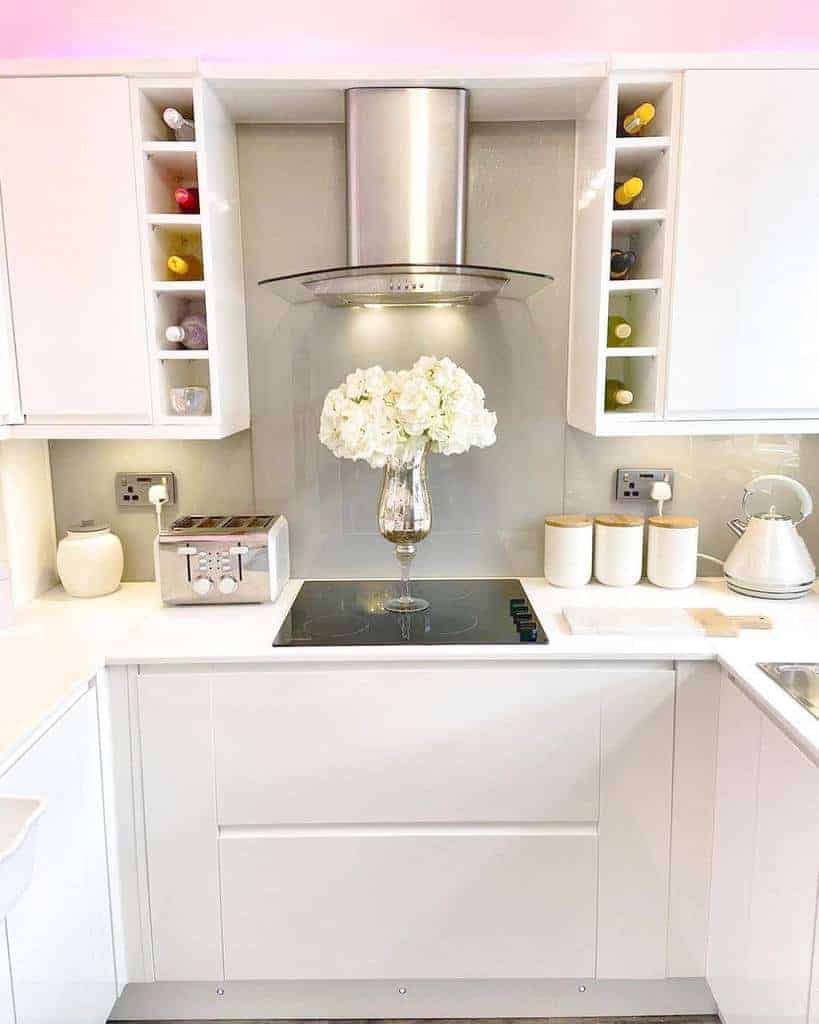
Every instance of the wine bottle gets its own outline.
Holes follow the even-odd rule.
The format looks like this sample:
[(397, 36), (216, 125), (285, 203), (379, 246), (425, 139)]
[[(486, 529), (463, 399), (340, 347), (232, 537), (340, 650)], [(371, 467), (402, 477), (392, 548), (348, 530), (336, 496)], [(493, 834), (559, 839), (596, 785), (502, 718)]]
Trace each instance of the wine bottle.
[(199, 258), (192, 254), (187, 254), (183, 255), (173, 254), (167, 258), (167, 267), (171, 275), (171, 279), (186, 280), (203, 280), (203, 275), (202, 263)]
[(621, 410), (631, 405), (634, 400), (634, 393), (620, 380), (613, 378), (606, 380), (605, 401), (604, 407), (606, 411), (616, 411)]
[(644, 184), (641, 178), (633, 176), (620, 183), (615, 183), (614, 199), (616, 206), (621, 207), (629, 206), (643, 191)]
[(608, 347), (624, 347), (633, 344), (632, 336), (634, 331), (631, 323), (621, 316), (613, 315), (608, 317), (607, 343)]
[(198, 187), (179, 187), (174, 190), (174, 200), (182, 213), (189, 214), (198, 214), (200, 211)]
[(163, 120), (167, 126), (174, 131), (176, 141), (193, 141), (195, 138), (195, 128), (194, 121), (185, 117), (180, 111), (172, 107), (168, 107), (163, 112)]
[(169, 326), (164, 334), (169, 342), (180, 344), (186, 349), (204, 350), (208, 348), (208, 339), (206, 318), (203, 314), (190, 313), (183, 317), (178, 325)]
[(610, 259), (610, 275), (611, 279), (616, 280), (625, 279), (637, 261), (637, 254), (630, 250), (612, 249)]
[(637, 107), (633, 112), (626, 116), (623, 122), (623, 129), (627, 135), (637, 135), (652, 121), (655, 116), (656, 111), (654, 106), (648, 102), (644, 102)]

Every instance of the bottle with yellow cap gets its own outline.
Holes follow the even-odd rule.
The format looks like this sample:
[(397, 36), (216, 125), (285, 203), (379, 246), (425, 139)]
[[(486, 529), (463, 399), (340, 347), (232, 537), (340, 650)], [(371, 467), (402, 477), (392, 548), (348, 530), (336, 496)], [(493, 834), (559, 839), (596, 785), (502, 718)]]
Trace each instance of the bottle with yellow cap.
[(643, 180), (635, 175), (621, 182), (615, 182), (614, 200), (615, 206), (620, 208), (630, 206), (635, 199), (642, 193), (644, 186)]
[(198, 257), (193, 254), (187, 254), (183, 255), (173, 254), (167, 258), (167, 267), (171, 276), (171, 280), (203, 280), (203, 275), (202, 264)]
[(633, 335), (634, 333), (632, 324), (622, 316), (614, 315), (610, 315), (608, 319), (607, 342), (607, 347), (625, 347), (633, 344)]
[(631, 405), (634, 400), (634, 393), (621, 381), (617, 379), (611, 378), (606, 380), (605, 387), (605, 402), (604, 407), (606, 411), (619, 411)]
[(654, 105), (648, 102), (644, 102), (638, 106), (635, 110), (624, 118), (623, 125), (624, 132), (628, 135), (639, 135), (642, 130), (652, 121), (655, 116), (656, 112)]

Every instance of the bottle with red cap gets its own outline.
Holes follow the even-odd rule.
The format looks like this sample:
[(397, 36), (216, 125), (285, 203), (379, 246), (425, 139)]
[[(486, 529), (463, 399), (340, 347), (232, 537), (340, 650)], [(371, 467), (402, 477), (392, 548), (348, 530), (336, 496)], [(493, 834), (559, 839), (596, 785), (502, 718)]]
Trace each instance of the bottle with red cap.
[(174, 200), (182, 213), (187, 214), (198, 214), (200, 211), (198, 187), (179, 187), (174, 190)]

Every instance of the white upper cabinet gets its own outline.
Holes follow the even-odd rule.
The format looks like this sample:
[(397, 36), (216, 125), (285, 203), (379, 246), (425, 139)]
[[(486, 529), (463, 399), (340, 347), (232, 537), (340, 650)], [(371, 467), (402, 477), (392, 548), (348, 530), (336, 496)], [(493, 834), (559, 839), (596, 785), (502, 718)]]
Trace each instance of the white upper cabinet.
[[(87, 77), (0, 78), (0, 301), (0, 435), (16, 437), (219, 438), (249, 427), (249, 395), (235, 125), (208, 84), (190, 76), (170, 80)], [(191, 314), (207, 317), (207, 347), (191, 349), (166, 337)], [(195, 139), (177, 140), (161, 114), (171, 105), (195, 120)], [(198, 189), (203, 201), (199, 212), (183, 212), (174, 199), (179, 186)], [(167, 263), (170, 255), (188, 256), (189, 271), (176, 277)]]
[(151, 411), (145, 313), (131, 127), (129, 88), (126, 78), (33, 78), (0, 80), (0, 172), (11, 300), (23, 412), (28, 423), (150, 423)]
[(675, 269), (666, 414), (677, 419), (784, 419), (818, 417), (816, 289), (819, 278), (819, 136), (812, 128), (819, 95), (818, 70), (688, 71), (684, 85)]
[[(819, 270), (819, 194), (813, 184), (819, 174), (819, 137), (809, 128), (819, 96), (819, 70), (751, 70), (733, 69), (656, 73), (617, 73), (601, 88), (594, 102), (578, 117), (573, 284), (567, 414), (570, 425), (599, 436), (713, 434), (767, 432), (819, 433), (819, 395), (816, 388), (817, 334), (814, 297)], [(637, 137), (622, 138), (623, 116), (643, 101), (655, 104), (656, 116)], [(632, 175), (643, 178), (644, 190), (626, 210), (613, 210), (612, 186)], [(609, 280), (609, 248), (633, 251), (637, 263), (621, 279)], [(626, 346), (608, 345), (607, 320), (609, 316), (624, 317), (633, 327), (632, 339)], [(605, 408), (606, 380), (633, 392), (633, 403), (618, 409)]]
[(2, 211), (2, 192), (0, 189), (0, 431), (3, 425), (18, 421), (20, 417), (18, 383), (10, 302), (5, 244), (5, 236)]

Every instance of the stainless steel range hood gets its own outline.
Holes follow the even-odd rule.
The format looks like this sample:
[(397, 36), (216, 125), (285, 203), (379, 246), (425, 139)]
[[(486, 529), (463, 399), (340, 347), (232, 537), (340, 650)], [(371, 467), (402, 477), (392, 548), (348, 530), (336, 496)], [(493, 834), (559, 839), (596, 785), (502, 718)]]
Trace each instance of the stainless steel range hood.
[(318, 300), (333, 306), (457, 305), (486, 303), (497, 297), (524, 299), (540, 290), (552, 278), (546, 274), (464, 264), (466, 196), (468, 92), (462, 88), (355, 88), (346, 92), (348, 266), (265, 279), (283, 299), (296, 303)]

